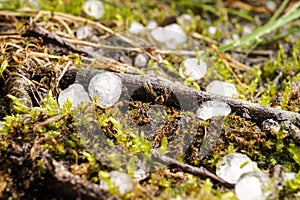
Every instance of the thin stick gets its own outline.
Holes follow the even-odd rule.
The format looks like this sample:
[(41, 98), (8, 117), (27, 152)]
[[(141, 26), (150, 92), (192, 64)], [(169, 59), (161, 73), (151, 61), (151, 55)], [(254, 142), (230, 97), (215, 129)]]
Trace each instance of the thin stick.
[(203, 167), (196, 167), (180, 162), (165, 155), (160, 154), (160, 153), (155, 151), (155, 152), (152, 153), (152, 157), (155, 159), (157, 159), (161, 162), (172, 167), (175, 167), (180, 169), (185, 172), (190, 173), (194, 175), (202, 177), (209, 178), (213, 181), (222, 185), (226, 187), (227, 188), (232, 189), (234, 186), (234, 184), (229, 183), (209, 171)]
[(62, 114), (60, 115), (59, 115), (49, 118), (42, 122), (35, 123), (33, 126), (34, 133), (36, 131), (37, 127), (42, 126), (58, 121), (62, 119), (66, 116), (66, 114)]

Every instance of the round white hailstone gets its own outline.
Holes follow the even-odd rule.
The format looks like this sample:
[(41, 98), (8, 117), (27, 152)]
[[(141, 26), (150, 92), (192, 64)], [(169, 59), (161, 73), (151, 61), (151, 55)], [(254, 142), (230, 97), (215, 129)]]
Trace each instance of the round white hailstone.
[(122, 82), (120, 78), (116, 75), (110, 72), (105, 72), (96, 75), (92, 78), (89, 84), (88, 89), (90, 97), (93, 98), (97, 95), (97, 102), (101, 105), (109, 107), (110, 106), (114, 105), (119, 99), (121, 95), (122, 91)]
[(147, 172), (145, 163), (141, 162), (143, 161), (139, 161), (135, 163), (135, 170), (133, 174), (134, 179), (137, 180), (141, 180), (146, 178), (147, 176)]
[(142, 32), (143, 32), (145, 27), (140, 23), (136, 22), (132, 22), (130, 27), (128, 31), (133, 34), (138, 34)]
[(213, 26), (210, 26), (208, 29), (209, 34), (211, 35), (215, 35), (215, 34), (217, 30), (217, 28)]
[(284, 182), (291, 181), (294, 179), (295, 179), (297, 174), (294, 172), (284, 172), (283, 174)]
[(198, 108), (196, 112), (196, 116), (201, 119), (204, 120), (210, 119), (217, 116), (226, 116), (230, 114), (231, 113), (231, 109), (229, 105), (226, 103), (222, 101), (217, 100), (213, 100), (211, 101), (207, 101), (201, 104), (199, 108)]
[(158, 27), (154, 29), (151, 32), (151, 36), (157, 41), (163, 43), (168, 39), (168, 37), (165, 33), (165, 29), (161, 27)]
[(149, 21), (147, 24), (147, 28), (152, 29), (157, 27), (157, 23), (154, 21)]
[(272, 193), (272, 184), (270, 179), (267, 175), (260, 171), (253, 171), (251, 172), (245, 173), (240, 177), (235, 186), (235, 191), (236, 195), (239, 200), (266, 200)]
[(242, 174), (256, 170), (257, 170), (257, 163), (252, 161), (247, 155), (239, 153), (232, 153), (225, 156), (221, 159), (220, 163), (217, 167), (216, 172), (216, 174), (227, 182), (235, 184), (241, 176)]
[(24, 7), (22, 8), (25, 10), (29, 10), (33, 9), (38, 10), (40, 9), (40, 4), (39, 0), (28, 0), (26, 1), (22, 1), (20, 2), (25, 3)]
[(102, 2), (98, 0), (87, 0), (84, 5), (84, 7), (83, 9), (86, 14), (91, 17), (95, 18), (97, 20), (101, 18), (104, 14), (105, 10), (104, 12), (104, 7)]
[(58, 102), (60, 106), (61, 107), (62, 107), (66, 100), (69, 98), (72, 103), (72, 108), (76, 108), (80, 103), (87, 102), (91, 101), (88, 94), (84, 89), (82, 85), (78, 84), (73, 84), (71, 85), (60, 93), (58, 97)]
[(206, 74), (207, 70), (207, 66), (205, 62), (196, 58), (188, 58), (184, 60), (182, 67), (182, 69), (180, 69), (181, 76), (184, 77), (188, 76), (189, 77), (193, 80), (197, 80), (200, 79)]
[(252, 28), (248, 25), (244, 25), (242, 29), (242, 33), (243, 37), (245, 35), (247, 35), (253, 32), (253, 28)]
[(193, 20), (193, 17), (191, 15), (185, 14), (181, 14), (183, 15), (179, 16), (177, 20), (179, 24), (183, 27), (187, 26), (191, 24)]
[(151, 35), (154, 39), (155, 40), (163, 44), (165, 48), (171, 49), (173, 50), (177, 49), (177, 46), (186, 42), (187, 41), (187, 37), (183, 29), (177, 24), (170, 24), (170, 25), (163, 27), (165, 28), (159, 27), (158, 27), (154, 29), (151, 31)]
[(277, 8), (276, 2), (272, 1), (266, 1), (264, 2), (268, 9), (272, 11), (275, 11)]
[(93, 28), (90, 26), (83, 26), (79, 27), (76, 31), (76, 37), (79, 39), (84, 39), (89, 38), (93, 36)]
[(234, 41), (228, 38), (227, 38), (223, 40), (222, 45), (226, 45), (232, 43)]
[[(121, 195), (123, 195), (132, 190), (133, 190), (134, 184), (134, 183), (130, 176), (125, 173), (117, 171), (111, 171), (110, 173), (109, 171), (110, 177), (110, 181), (119, 191)], [(108, 189), (108, 188), (105, 182), (103, 181), (100, 182), (100, 187), (102, 187), (104, 189)]]
[(138, 53), (134, 60), (134, 66), (139, 67), (146, 67), (148, 62), (148, 60), (146, 56), (147, 55), (145, 55), (142, 53)]
[(224, 96), (229, 97), (237, 98), (239, 94), (236, 89), (234, 84), (224, 82), (216, 80), (214, 80), (207, 86), (206, 91), (212, 93)]
[(232, 34), (232, 37), (234, 41), (239, 39), (241, 37), (237, 34)]
[(182, 28), (182, 27), (177, 24), (174, 23), (164, 27), (165, 31), (165, 35), (166, 33), (168, 37), (168, 39), (165, 43), (166, 48), (172, 49), (173, 50), (177, 49), (177, 46), (182, 44), (186, 42), (187, 41), (187, 37), (185, 32)]

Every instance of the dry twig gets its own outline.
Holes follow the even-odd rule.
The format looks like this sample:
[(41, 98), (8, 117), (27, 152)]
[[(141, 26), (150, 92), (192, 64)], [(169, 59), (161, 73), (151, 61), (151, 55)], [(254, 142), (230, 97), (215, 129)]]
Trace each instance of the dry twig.
[(196, 167), (180, 162), (165, 155), (163, 155), (158, 152), (154, 152), (153, 151), (152, 156), (154, 159), (158, 159), (161, 162), (172, 167), (175, 167), (180, 169), (185, 172), (190, 173), (194, 175), (202, 177), (209, 178), (213, 181), (224, 186), (228, 188), (233, 188), (234, 186), (234, 184), (229, 183), (212, 173), (203, 167)]

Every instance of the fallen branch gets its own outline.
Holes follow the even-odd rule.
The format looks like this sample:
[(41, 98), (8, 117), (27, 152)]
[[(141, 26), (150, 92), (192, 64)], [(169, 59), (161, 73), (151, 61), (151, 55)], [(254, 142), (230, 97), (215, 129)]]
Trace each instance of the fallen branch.
[(178, 168), (185, 172), (190, 173), (194, 175), (202, 177), (209, 178), (213, 181), (230, 189), (234, 188), (234, 184), (229, 183), (224, 180), (223, 179), (208, 171), (208, 170), (201, 166), (202, 167), (196, 167), (180, 162), (165, 155), (163, 155), (157, 152), (153, 152), (152, 155), (153, 159), (157, 159), (164, 164), (169, 165), (167, 166)]
[[(123, 91), (123, 96), (130, 99), (156, 103), (157, 104), (162, 104), (182, 110), (186, 110), (195, 111), (202, 102), (213, 100), (220, 100), (225, 102), (230, 106), (233, 113), (247, 119), (257, 123), (259, 125), (266, 120), (271, 119), (284, 124), (285, 128), (294, 139), (295, 142), (300, 143), (300, 114), (292, 112), (261, 105), (238, 99), (231, 98), (218, 95), (198, 90), (178, 84), (172, 82), (168, 80), (146, 75), (139, 75), (115, 73), (116, 75), (120, 77), (125, 88)], [(87, 88), (90, 79), (96, 74), (102, 72), (97, 70), (80, 70), (78, 76), (74, 70), (73, 72), (73, 76), (77, 76), (76, 81)], [(164, 100), (157, 103), (157, 99)]]

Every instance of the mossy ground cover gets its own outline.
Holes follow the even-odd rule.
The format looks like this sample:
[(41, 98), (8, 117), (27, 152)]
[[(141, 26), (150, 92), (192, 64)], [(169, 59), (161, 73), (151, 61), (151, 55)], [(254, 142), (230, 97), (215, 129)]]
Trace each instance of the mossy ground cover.
[[(23, 6), (31, 6), (27, 2), (17, 1), (0, 3), (2, 9), (10, 9), (1, 11), (0, 60), (0, 118), (0, 175), (0, 198), (5, 199), (60, 198), (53, 187), (45, 191), (48, 186), (47, 177), (50, 173), (48, 158), (61, 162), (69, 172), (80, 177), (84, 182), (99, 184), (102, 179), (109, 183), (108, 172), (114, 169), (125, 170), (132, 178), (135, 170), (135, 157), (129, 160), (117, 154), (107, 155), (105, 149), (101, 149), (102, 138), (94, 134), (101, 128), (113, 148), (121, 147), (124, 152), (129, 154), (143, 154), (145, 163), (152, 162), (151, 152), (155, 149), (165, 155), (176, 154), (179, 161), (198, 167), (202, 166), (214, 174), (221, 157), (232, 152), (242, 152), (258, 163), (259, 168), (272, 178), (276, 189), (272, 198), (279, 199), (298, 199), (300, 183), (300, 152), (297, 126), (292, 134), (280, 123), (268, 129), (248, 118), (232, 113), (225, 118), (219, 138), (209, 154), (200, 160), (199, 156), (205, 132), (213, 120), (200, 120), (190, 111), (182, 111), (164, 104), (168, 99), (156, 96), (151, 87), (147, 89), (154, 102), (132, 101), (122, 100), (111, 108), (105, 108), (94, 102), (80, 107), (75, 113), (71, 108), (73, 103), (67, 101), (61, 109), (57, 102), (58, 94), (74, 81), (74, 72), (89, 65), (96, 68), (123, 73), (153, 74), (189, 87), (204, 91), (210, 82), (217, 79), (235, 84), (240, 99), (283, 110), (299, 113), (300, 93), (299, 20), (296, 13), (300, 13), (296, 1), (282, 1), (286, 5), (278, 10), (270, 10), (264, 2), (244, 1), (165, 1), (103, 1), (106, 14), (99, 20), (94, 20), (82, 11), (83, 1), (48, 1), (40, 0), (40, 8), (47, 11), (22, 11)], [(209, 65), (207, 73), (202, 79), (195, 81), (180, 76), (182, 58), (173, 52), (161, 53), (162, 63), (152, 58), (146, 68), (138, 68), (126, 65), (110, 50), (111, 59), (116, 60), (113, 64), (105, 60), (97, 63), (83, 53), (73, 51), (64, 46), (26, 32), (32, 17), (38, 26), (80, 47), (93, 46), (92, 42), (86, 45), (75, 37), (77, 28), (86, 25), (92, 26), (98, 37), (105, 40), (110, 34), (127, 32), (131, 23), (136, 21), (145, 25), (152, 19), (160, 25), (167, 25), (176, 21), (181, 14), (189, 14), (194, 19), (184, 27), (188, 36), (201, 44), (201, 49), (191, 49), (190, 52), (197, 56), (200, 50)], [(120, 194), (114, 185), (109, 185), (109, 193), (115, 197), (126, 199), (236, 199), (233, 189), (228, 188), (205, 177), (199, 177), (172, 167), (156, 164), (142, 180), (136, 180), (132, 191), (126, 194)], [(278, 183), (283, 177), (274, 172), (279, 165), (283, 171), (297, 173), (296, 177), (282, 186)], [(194, 139), (186, 148), (183, 139), (192, 135)], [(137, 53), (129, 51), (125, 56), (130, 60)], [(159, 110), (152, 105), (156, 103), (163, 104)], [(243, 32), (244, 27), (249, 27), (251, 31), (247, 33)], [(213, 33), (209, 31), (213, 26), (217, 30)], [(141, 131), (143, 126), (151, 127)]]

